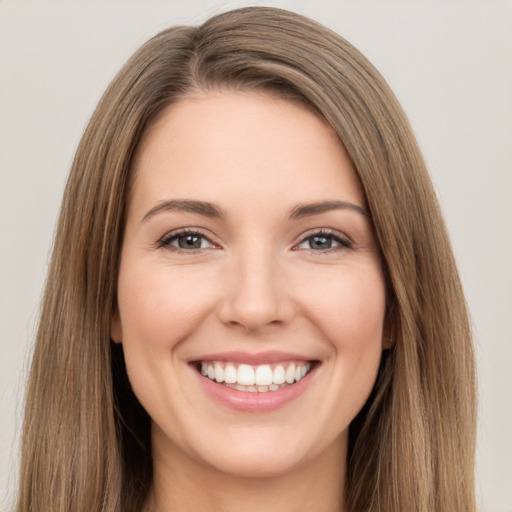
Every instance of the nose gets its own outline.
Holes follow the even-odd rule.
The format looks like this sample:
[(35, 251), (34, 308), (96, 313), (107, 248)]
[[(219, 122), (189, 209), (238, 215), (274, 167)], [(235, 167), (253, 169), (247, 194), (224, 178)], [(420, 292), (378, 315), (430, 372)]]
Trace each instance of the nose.
[(219, 309), (219, 315), (222, 322), (227, 325), (252, 332), (264, 331), (289, 322), (294, 315), (294, 308), (283, 270), (272, 251), (261, 251), (246, 252), (235, 257), (226, 270), (225, 284)]

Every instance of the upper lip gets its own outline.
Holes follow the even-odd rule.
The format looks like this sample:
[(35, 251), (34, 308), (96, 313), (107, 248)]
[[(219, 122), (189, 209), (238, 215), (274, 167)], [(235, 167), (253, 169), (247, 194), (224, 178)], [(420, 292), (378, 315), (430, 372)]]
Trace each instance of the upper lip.
[(221, 361), (252, 365), (271, 364), (279, 363), (289, 361), (313, 361), (313, 358), (293, 353), (281, 351), (267, 351), (256, 353), (251, 353), (243, 351), (229, 351), (223, 352), (205, 354), (189, 360), (190, 363), (201, 361), (201, 362), (214, 361)]

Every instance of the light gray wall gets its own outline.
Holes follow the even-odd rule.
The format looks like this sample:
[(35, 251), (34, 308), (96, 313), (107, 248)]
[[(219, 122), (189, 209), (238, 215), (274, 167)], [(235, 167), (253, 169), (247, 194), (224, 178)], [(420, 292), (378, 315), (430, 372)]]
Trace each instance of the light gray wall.
[[(384, 74), (407, 110), (433, 175), (453, 240), (475, 326), (480, 377), (480, 422), (478, 454), (478, 476), (480, 499), (483, 512), (512, 512), (512, 183), (512, 2), (505, 0), (455, 1), (284, 0), (264, 3), (305, 13), (328, 25), (360, 48)], [(0, 282), (0, 503), (7, 502), (15, 486), (17, 435), (19, 429), (26, 370), (53, 231), (65, 178), (76, 146), (86, 122), (102, 92), (122, 63), (142, 42), (162, 28), (178, 23), (198, 23), (210, 14), (251, 2), (221, 2), (214, 0), (162, 1), (52, 1), (4, 0), (0, 2), (0, 243), (1, 253)]]

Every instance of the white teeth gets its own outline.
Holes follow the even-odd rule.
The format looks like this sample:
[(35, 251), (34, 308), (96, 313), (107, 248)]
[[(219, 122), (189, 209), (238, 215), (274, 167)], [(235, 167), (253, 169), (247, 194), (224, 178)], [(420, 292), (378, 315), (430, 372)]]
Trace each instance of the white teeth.
[(242, 385), (250, 386), (255, 384), (255, 375), (254, 371), (252, 367), (246, 364), (242, 364), (238, 367), (237, 378), (237, 382)]
[(311, 367), (311, 363), (290, 363), (278, 364), (272, 369), (271, 364), (266, 364), (257, 366), (253, 366), (246, 364), (239, 364), (237, 368), (235, 363), (217, 362), (201, 362), (200, 373), (211, 380), (228, 386), (239, 391), (252, 392), (260, 392), (275, 391), (280, 388), (294, 383), (299, 381), (307, 374)]
[(216, 362), (218, 363), (215, 363), (215, 380), (220, 383), (224, 381), (224, 371), (220, 363)]
[(263, 365), (257, 367), (255, 374), (255, 381), (258, 386), (267, 386), (273, 383), (273, 373), (269, 365)]
[(273, 383), (276, 384), (283, 384), (286, 380), (285, 372), (283, 367), (282, 365), (278, 365), (274, 368), (273, 375)]
[(237, 372), (236, 368), (232, 365), (229, 364), (225, 367), (224, 372), (224, 382), (232, 384), (237, 382)]
[(285, 379), (288, 384), (292, 384), (294, 382), (295, 378), (295, 365), (292, 363), (287, 369), (285, 375)]

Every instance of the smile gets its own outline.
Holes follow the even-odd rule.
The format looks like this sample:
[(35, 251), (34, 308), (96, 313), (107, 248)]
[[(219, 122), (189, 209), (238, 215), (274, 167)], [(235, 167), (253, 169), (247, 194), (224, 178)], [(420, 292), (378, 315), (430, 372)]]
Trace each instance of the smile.
[(189, 366), (198, 378), (198, 382), (207, 395), (216, 402), (233, 410), (245, 413), (266, 413), (279, 410), (298, 399), (310, 388), (322, 364), (321, 360), (310, 358), (302, 354), (270, 350), (252, 354), (245, 351), (233, 351), (204, 354), (188, 361)]
[(264, 364), (253, 366), (253, 365), (222, 361), (203, 361), (198, 364), (198, 369), (202, 375), (214, 382), (218, 383), (235, 390), (247, 392), (261, 392), (276, 391), (284, 387), (287, 387), (299, 381), (307, 375), (311, 368), (311, 363), (306, 361), (294, 362), (289, 362), (277, 364)]

